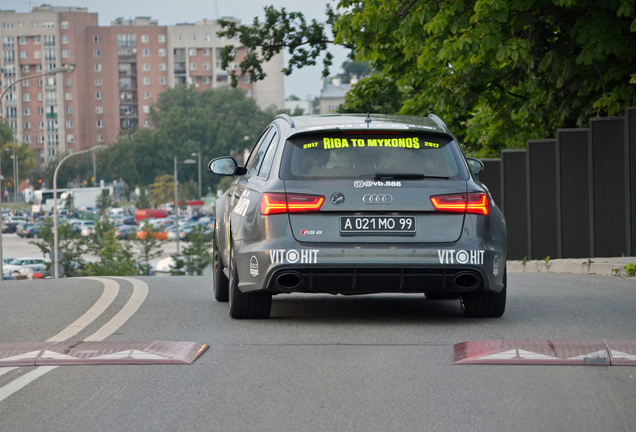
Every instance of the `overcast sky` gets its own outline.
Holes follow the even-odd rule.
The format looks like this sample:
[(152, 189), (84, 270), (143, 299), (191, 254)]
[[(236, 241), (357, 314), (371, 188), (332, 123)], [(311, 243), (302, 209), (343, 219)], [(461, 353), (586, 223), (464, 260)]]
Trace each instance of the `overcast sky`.
[[(188, 22), (193, 23), (204, 18), (213, 19), (228, 16), (239, 18), (244, 23), (252, 23), (254, 16), (264, 17), (263, 7), (273, 5), (278, 8), (284, 7), (289, 11), (302, 12), (307, 19), (315, 19), (324, 23), (325, 17), (326, 3), (335, 4), (329, 0), (306, 1), (280, 0), (117, 0), (50, 0), (44, 1), (14, 0), (0, 0), (0, 9), (21, 12), (28, 12), (34, 7), (44, 3), (56, 6), (68, 6), (87, 7), (89, 11), (98, 13), (100, 26), (107, 26), (118, 17), (131, 18), (138, 16), (148, 16), (158, 20), (159, 25), (173, 25), (177, 23)], [(304, 100), (307, 94), (314, 96), (319, 95), (319, 84), (322, 68), (320, 60), (317, 66), (296, 71), (290, 76), (285, 78), (285, 97), (294, 94)], [(342, 48), (332, 49), (335, 56), (332, 74), (340, 72), (340, 66), (346, 59), (347, 51)]]

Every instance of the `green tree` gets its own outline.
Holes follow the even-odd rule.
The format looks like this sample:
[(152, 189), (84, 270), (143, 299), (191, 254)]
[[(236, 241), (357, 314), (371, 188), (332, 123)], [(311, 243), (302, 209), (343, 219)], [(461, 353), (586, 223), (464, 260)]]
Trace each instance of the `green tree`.
[(144, 224), (142, 230), (145, 234), (140, 237), (141, 238), (136, 239), (139, 250), (138, 258), (139, 262), (138, 268), (141, 275), (149, 275), (152, 268), (150, 261), (160, 256), (162, 252), (162, 246), (156, 236), (158, 229), (148, 224)]
[(393, 79), (378, 75), (373, 75), (362, 79), (345, 95), (345, 104), (339, 108), (339, 112), (344, 113), (370, 113), (393, 114), (397, 113), (401, 108), (403, 96), (401, 91)]
[(131, 276), (138, 275), (137, 263), (134, 258), (132, 247), (128, 242), (121, 242), (114, 237), (115, 227), (107, 221), (103, 220), (98, 220), (95, 227), (96, 233), (90, 240), (87, 246), (87, 252), (93, 253), (99, 257), (99, 261), (95, 262), (87, 262), (84, 268), (77, 273), (83, 276)]
[(68, 193), (64, 203), (64, 209), (66, 210), (67, 214), (73, 214), (74, 210), (75, 210), (74, 203), (74, 198), (72, 194)]
[[(74, 181), (82, 185), (92, 186), (93, 167), (91, 153), (85, 154), (68, 159), (59, 169), (57, 178), (58, 188), (68, 188), (70, 183)], [(53, 189), (53, 178), (55, 170), (61, 160), (66, 155), (62, 154), (58, 154), (56, 158), (48, 161), (42, 168), (36, 167), (37, 173), (37, 178), (34, 184), (38, 184), (37, 179), (42, 179), (47, 188)], [(45, 163), (41, 159), (39, 163)]]
[[(202, 161), (229, 154), (233, 151), (239, 151), (252, 146), (267, 125), (277, 113), (273, 111), (261, 111), (252, 98), (246, 98), (244, 91), (228, 88), (209, 90), (201, 90), (183, 85), (160, 93), (157, 102), (151, 107), (150, 118), (152, 127), (138, 130), (131, 133), (122, 133), (111, 147), (99, 154), (99, 169), (132, 185), (147, 186), (161, 175), (173, 172), (173, 159), (175, 155), (179, 161), (191, 158), (191, 153), (200, 151)], [(189, 180), (198, 181), (197, 164), (179, 166), (179, 177), (182, 182)], [(209, 176), (204, 182), (217, 182), (216, 176)]]
[(182, 203), (187, 200), (194, 200), (199, 198), (198, 193), (198, 183), (193, 180), (187, 180), (189, 181), (179, 183), (179, 199)]
[(172, 275), (202, 275), (205, 268), (211, 264), (212, 256), (209, 250), (210, 246), (206, 241), (204, 233), (204, 228), (200, 225), (196, 225), (192, 232), (188, 236), (189, 241), (186, 247), (184, 247), (181, 255), (174, 254), (172, 256), (174, 263), (170, 271)]
[[(502, 148), (524, 146), (527, 139), (552, 137), (558, 128), (584, 126), (589, 117), (620, 114), (626, 107), (636, 105), (636, 86), (630, 81), (636, 68), (636, 16), (633, 0), (592, 1), (586, 0), (487, 0), (463, 1), (342, 0), (337, 4), (341, 15), (330, 12), (327, 23), (313, 26), (309, 37), (301, 38), (298, 33), (306, 29), (300, 15), (266, 7), (265, 26), (254, 20), (255, 28), (227, 23), (219, 34), (230, 37), (236, 36), (250, 53), (240, 64), (241, 70), (256, 70), (253, 80), (261, 79), (257, 65), (286, 48), (292, 53), (309, 44), (313, 59), (325, 51), (330, 41), (352, 48), (352, 57), (361, 62), (369, 62), (381, 77), (363, 84), (380, 86), (384, 78), (394, 81), (401, 95), (399, 114), (425, 115), (432, 111), (443, 117), (472, 153), (481, 156), (494, 155)], [(302, 56), (296, 56), (285, 71), (314, 63)], [(355, 106), (355, 86), (345, 108)], [(224, 50), (224, 64), (231, 60), (232, 51)], [(366, 95), (382, 91), (368, 89), (359, 93)], [(329, 38), (327, 28), (335, 31), (335, 38)]]
[[(61, 254), (60, 262), (64, 269), (63, 274), (68, 277), (77, 276), (79, 269), (83, 268), (84, 263), (83, 256), (86, 252), (88, 247), (88, 240), (75, 233), (72, 226), (66, 223), (58, 224), (58, 243)], [(39, 239), (35, 241), (30, 241), (30, 243), (37, 246), (42, 252), (44, 256), (49, 255), (54, 249), (53, 218), (48, 218), (44, 220), (41, 230), (39, 233)], [(54, 269), (49, 269), (52, 275)]]
[(155, 206), (163, 204), (169, 202), (174, 202), (175, 198), (174, 191), (174, 175), (164, 174), (166, 175), (161, 175), (155, 178), (155, 182), (150, 185), (150, 187), (153, 203)]
[[(33, 184), (32, 171), (36, 165), (36, 157), (35, 152), (31, 149), (27, 143), (17, 144), (13, 141), (12, 132), (4, 120), (0, 124), (0, 134), (2, 157), (2, 174), (5, 179), (3, 180), (5, 185), (9, 182), (13, 183), (14, 176), (13, 151), (14, 151), (19, 163), (18, 172), (20, 182), (30, 178)], [(11, 135), (7, 136), (7, 128)], [(4, 151), (7, 149), (11, 151)]]
[(110, 209), (113, 205), (113, 200), (110, 194), (108, 189), (103, 189), (100, 194), (96, 200), (96, 206), (98, 210), (101, 215), (105, 215), (108, 209)]
[(139, 189), (139, 195), (134, 197), (134, 204), (137, 209), (147, 209), (151, 207), (150, 197), (147, 191), (146, 187), (141, 186)]
[[(288, 66), (283, 69), (284, 75), (290, 75), (294, 69), (308, 65), (315, 65), (319, 56), (324, 52), (323, 67), (323, 77), (327, 77), (333, 60), (333, 55), (327, 51), (327, 46), (335, 41), (326, 34), (325, 25), (314, 20), (307, 22), (303, 14), (298, 12), (289, 12), (284, 8), (278, 10), (273, 6), (264, 7), (265, 18), (262, 24), (256, 16), (252, 25), (240, 25), (234, 21), (218, 20), (223, 29), (217, 35), (231, 38), (238, 37), (242, 47), (247, 48), (240, 63), (240, 69), (245, 74), (250, 74), (252, 81), (263, 80), (266, 76), (261, 65), (286, 48), (289, 55), (287, 62)], [(236, 47), (228, 45), (221, 52), (221, 67), (226, 70), (238, 52)], [(327, 6), (328, 25), (333, 25), (338, 19), (331, 8)], [(235, 72), (231, 71), (231, 78), (232, 86), (236, 86), (238, 81)], [(345, 47), (354, 48), (345, 42), (341, 42)]]
[(351, 78), (356, 77), (359, 79), (369, 76), (373, 71), (373, 69), (369, 62), (359, 62), (355, 60), (347, 60), (342, 63), (341, 68), (343, 72), (337, 75), (341, 78), (343, 83), (348, 84), (351, 82)]

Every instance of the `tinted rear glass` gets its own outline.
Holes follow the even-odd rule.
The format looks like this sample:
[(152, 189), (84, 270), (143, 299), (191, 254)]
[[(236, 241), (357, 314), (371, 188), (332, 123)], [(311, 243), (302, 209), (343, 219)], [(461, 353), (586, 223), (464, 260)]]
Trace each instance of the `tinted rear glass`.
[(406, 132), (375, 132), (315, 133), (292, 137), (287, 141), (281, 169), (281, 178), (285, 180), (299, 179), (370, 178), (377, 174), (422, 174), (426, 176), (441, 177), (466, 180), (468, 176), (459, 150), (450, 136), (438, 134), (421, 134)]

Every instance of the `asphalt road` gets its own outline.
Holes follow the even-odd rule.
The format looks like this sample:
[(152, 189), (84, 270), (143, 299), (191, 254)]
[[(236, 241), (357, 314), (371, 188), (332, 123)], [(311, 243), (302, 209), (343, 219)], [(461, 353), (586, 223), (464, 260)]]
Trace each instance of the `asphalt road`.
[[(462, 431), (636, 431), (636, 367), (600, 366), (497, 366), (452, 364), (453, 344), (464, 341), (502, 339), (636, 339), (636, 278), (521, 273), (509, 275), (509, 299), (506, 314), (500, 319), (463, 319), (457, 301), (426, 301), (423, 296), (379, 295), (359, 297), (292, 295), (275, 297), (269, 321), (234, 321), (227, 315), (227, 305), (214, 302), (209, 277), (138, 278), (150, 287), (139, 309), (105, 340), (164, 340), (204, 342), (212, 347), (191, 365), (111, 366), (64, 366), (53, 369), (6, 397), (12, 382), (38, 368), (20, 367), (0, 375), (0, 431), (246, 431), (387, 431), (391, 430)], [(0, 343), (44, 341), (59, 333), (93, 306), (104, 290), (102, 283), (89, 279), (8, 282), (0, 285)], [(112, 305), (71, 340), (84, 340), (114, 318), (130, 300), (134, 289), (128, 281), (118, 280), (121, 288)]]

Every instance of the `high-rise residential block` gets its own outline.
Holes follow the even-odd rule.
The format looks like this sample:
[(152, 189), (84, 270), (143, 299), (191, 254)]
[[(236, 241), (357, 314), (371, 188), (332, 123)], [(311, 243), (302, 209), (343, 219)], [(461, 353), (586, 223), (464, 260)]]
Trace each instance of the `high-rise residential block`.
[[(8, 90), (0, 106), (0, 116), (8, 121), (18, 141), (29, 143), (36, 152), (40, 165), (58, 155), (114, 142), (120, 131), (152, 126), (149, 120), (150, 106), (162, 91), (180, 85), (191, 85), (201, 89), (211, 89), (229, 85), (229, 72), (220, 68), (220, 52), (225, 45), (237, 45), (236, 41), (216, 37), (220, 27), (216, 21), (205, 20), (190, 24), (162, 26), (149, 17), (140, 17), (130, 20), (119, 18), (106, 27), (98, 26), (98, 15), (85, 8), (42, 5), (27, 13), (0, 11), (1, 60), (0, 91)], [(238, 66), (242, 52), (239, 48), (236, 62), (229, 68), (239, 74), (239, 87), (262, 108), (273, 106), (281, 110), (284, 106), (283, 57), (279, 54), (263, 66), (268, 78), (258, 82), (251, 82), (248, 76), (241, 75)], [(9, 88), (17, 80), (27, 76), (38, 75), (61, 65), (73, 65), (73, 72), (27, 79)]]

